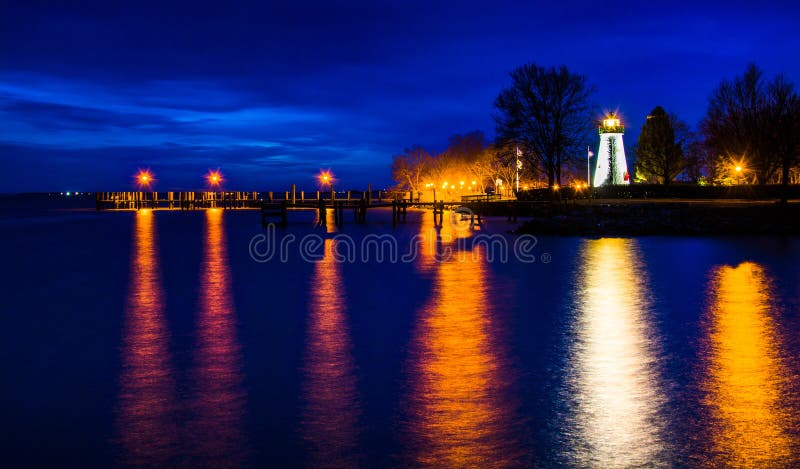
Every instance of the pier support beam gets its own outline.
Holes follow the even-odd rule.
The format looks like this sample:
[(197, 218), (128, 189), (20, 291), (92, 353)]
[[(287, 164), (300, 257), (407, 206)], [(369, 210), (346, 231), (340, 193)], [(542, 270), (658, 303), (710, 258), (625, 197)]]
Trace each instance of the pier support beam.
[(433, 208), (434, 226), (441, 226), (443, 222), (444, 202), (438, 202), (434, 200), (433, 204)]
[(318, 203), (318, 225), (323, 226), (327, 224), (327, 211), (325, 201), (319, 198)]

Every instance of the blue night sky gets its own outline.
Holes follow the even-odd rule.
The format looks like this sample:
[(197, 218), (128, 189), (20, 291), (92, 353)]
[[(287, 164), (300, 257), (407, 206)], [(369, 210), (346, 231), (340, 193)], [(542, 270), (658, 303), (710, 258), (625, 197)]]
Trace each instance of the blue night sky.
[(599, 109), (618, 109), (629, 129), (625, 142), (632, 145), (648, 111), (660, 104), (694, 126), (704, 114), (708, 95), (721, 79), (739, 75), (750, 61), (758, 64), (770, 76), (780, 72), (800, 84), (800, 2), (751, 2), (688, 3), (678, 2), (454, 2), (447, 5), (432, 1), (372, 2), (218, 2), (212, 6), (197, 2), (172, 7), (163, 2), (92, 3), (5, 1), (0, 4), (0, 160), (6, 176), (3, 192), (61, 190), (111, 190), (129, 188), (136, 169), (150, 167), (158, 179), (156, 190), (200, 188), (207, 169), (221, 167), (230, 189), (279, 190), (292, 181), (313, 188), (313, 174), (330, 167), (340, 181), (340, 189), (390, 184), (390, 157), (416, 142), (435, 152), (445, 148), (449, 135), (478, 129), (493, 137), (493, 99), (508, 81), (508, 71), (521, 64), (564, 65), (587, 76), (597, 90), (594, 100)]

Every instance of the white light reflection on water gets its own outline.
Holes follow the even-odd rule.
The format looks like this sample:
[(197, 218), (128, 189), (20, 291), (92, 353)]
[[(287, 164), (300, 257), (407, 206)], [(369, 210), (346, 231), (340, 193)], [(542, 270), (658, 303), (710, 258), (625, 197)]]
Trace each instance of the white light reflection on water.
[(670, 454), (665, 438), (665, 389), (659, 366), (659, 339), (653, 326), (648, 281), (635, 240), (628, 239), (585, 240), (579, 258), (585, 263), (578, 268), (575, 288), (576, 304), (571, 326), (572, 331), (565, 396), (570, 405), (562, 429), (567, 436), (567, 461), (581, 467), (636, 467), (669, 465)]

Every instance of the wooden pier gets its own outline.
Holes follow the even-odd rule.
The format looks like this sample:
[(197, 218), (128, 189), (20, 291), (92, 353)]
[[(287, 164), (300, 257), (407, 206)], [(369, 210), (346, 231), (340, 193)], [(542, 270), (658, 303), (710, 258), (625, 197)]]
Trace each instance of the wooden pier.
[(114, 210), (125, 211), (146, 209), (155, 210), (190, 210), (217, 209), (233, 210), (248, 209), (260, 211), (261, 223), (265, 226), (271, 224), (286, 226), (288, 222), (288, 211), (298, 209), (317, 210), (320, 224), (327, 224), (328, 210), (332, 208), (335, 226), (344, 226), (347, 211), (351, 211), (353, 223), (366, 223), (368, 209), (384, 207), (392, 209), (392, 226), (406, 222), (409, 207), (433, 209), (435, 223), (442, 224), (445, 210), (460, 207), (471, 213), (471, 223), (480, 225), (481, 215), (488, 204), (509, 203), (500, 201), (497, 196), (463, 196), (461, 201), (421, 201), (410, 192), (386, 191), (353, 191), (342, 192), (328, 191), (315, 191), (307, 194), (303, 191), (297, 191), (293, 184), (290, 191), (278, 192), (207, 191), (175, 192), (136, 191), (120, 192), (99, 192), (95, 194), (96, 207), (98, 211)]
[(263, 203), (271, 203), (286, 202), (290, 206), (304, 207), (315, 206), (322, 201), (332, 205), (337, 202), (343, 202), (347, 205), (365, 200), (368, 205), (377, 204), (386, 204), (398, 200), (414, 201), (412, 193), (404, 191), (372, 191), (371, 187), (365, 191), (355, 191), (337, 192), (332, 190), (311, 192), (297, 191), (293, 184), (291, 190), (281, 192), (203, 191), (161, 192), (149, 191), (95, 192), (96, 210), (135, 210), (144, 209), (193, 210), (214, 208), (235, 209), (260, 209)]
[(104, 210), (128, 210), (151, 209), (186, 210), (191, 210), (215, 208), (234, 209), (241, 209), (245, 208), (256, 209), (260, 207), (259, 192), (150, 192), (136, 191), (134, 192), (95, 192), (96, 209), (99, 211)]

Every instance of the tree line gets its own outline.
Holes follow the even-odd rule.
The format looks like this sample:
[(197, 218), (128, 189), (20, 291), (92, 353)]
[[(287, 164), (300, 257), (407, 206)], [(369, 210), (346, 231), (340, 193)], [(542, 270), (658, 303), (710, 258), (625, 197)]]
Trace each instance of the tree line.
[[(442, 190), (509, 190), (514, 186), (518, 158), (521, 162), (520, 178), (523, 188), (543, 186), (552, 187), (586, 180), (586, 147), (596, 145), (597, 111), (591, 102), (595, 89), (585, 76), (570, 71), (564, 66), (549, 68), (527, 63), (510, 72), (511, 84), (500, 91), (494, 103), (495, 139), (490, 143), (479, 130), (452, 136), (445, 151), (434, 154), (416, 145), (393, 157), (392, 174), (400, 189), (418, 191), (434, 186)], [(706, 114), (695, 131), (675, 114), (658, 105), (649, 113), (633, 150), (635, 156), (634, 181), (663, 184), (680, 181), (704, 184), (767, 183), (800, 183), (800, 99), (792, 82), (780, 74), (768, 80), (757, 66), (750, 65), (742, 75), (721, 82), (711, 93)]]
[[(416, 192), (436, 188), (440, 193), (456, 191), (483, 192), (490, 186), (500, 192), (511, 192), (516, 176), (516, 149), (505, 148), (487, 141), (484, 134), (478, 130), (462, 134), (451, 136), (447, 147), (443, 152), (432, 154), (417, 144), (392, 157), (392, 174), (400, 189)], [(523, 169), (521, 173), (521, 179), (530, 179), (532, 173)], [(497, 179), (502, 181), (498, 186)]]

